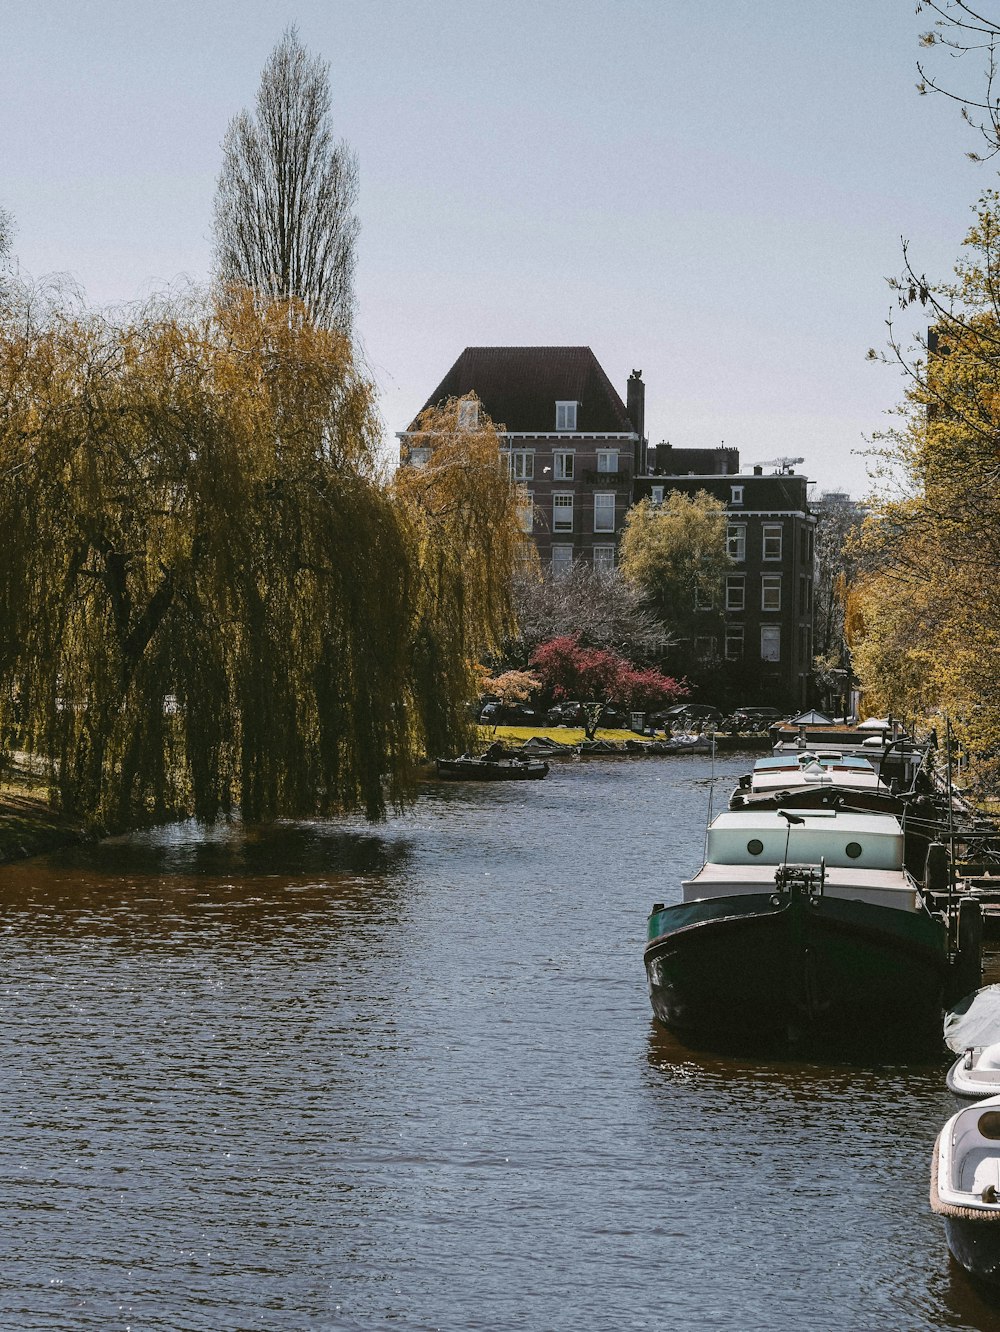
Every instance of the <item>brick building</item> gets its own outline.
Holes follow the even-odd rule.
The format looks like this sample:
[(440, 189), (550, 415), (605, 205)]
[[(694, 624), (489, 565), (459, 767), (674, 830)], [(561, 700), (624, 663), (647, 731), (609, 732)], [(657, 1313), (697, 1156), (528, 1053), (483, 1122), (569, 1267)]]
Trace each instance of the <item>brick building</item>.
[[(531, 533), (543, 565), (559, 570), (582, 558), (600, 568), (614, 568), (619, 537), (632, 497), (633, 480), (642, 463), (644, 387), (640, 372), (634, 371), (628, 382), (626, 406), (589, 347), (467, 347), (424, 405), (431, 406), (475, 392), (489, 416), (502, 431), (502, 445), (513, 479), (525, 489), (524, 528)], [(409, 433), (401, 432), (401, 444)]]
[(731, 448), (683, 450), (662, 444), (648, 450), (646, 470), (634, 479), (633, 500), (647, 497), (658, 504), (673, 490), (690, 496), (702, 490), (724, 503), (727, 509), (727, 546), (734, 567), (725, 577), (723, 606), (702, 608), (703, 631), (691, 646), (695, 660), (721, 659), (731, 677), (744, 680), (751, 697), (780, 699), (797, 706), (806, 706), (812, 657), (815, 519), (808, 506), (807, 478), (791, 469), (800, 459), (754, 466), (750, 472), (740, 472), (738, 451)]

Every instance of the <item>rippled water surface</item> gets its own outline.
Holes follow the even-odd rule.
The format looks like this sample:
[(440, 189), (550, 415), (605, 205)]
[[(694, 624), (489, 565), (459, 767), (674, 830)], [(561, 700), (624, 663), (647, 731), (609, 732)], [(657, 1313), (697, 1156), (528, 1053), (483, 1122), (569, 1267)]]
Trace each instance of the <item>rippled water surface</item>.
[[(682, 1049), (651, 1020), (640, 956), (651, 901), (677, 899), (680, 877), (700, 864), (711, 760), (688, 757), (559, 765), (543, 784), (427, 786), (415, 812), (374, 829), (356, 821), (248, 829), (175, 827), (1, 870), (0, 1329), (539, 1329), (827, 1329), (1000, 1328), (997, 1314), (950, 1263), (940, 1223), (926, 1205), (933, 1137), (953, 1108), (940, 1065), (859, 1067), (702, 1056)], [(715, 766), (717, 809), (749, 760), (730, 756)]]

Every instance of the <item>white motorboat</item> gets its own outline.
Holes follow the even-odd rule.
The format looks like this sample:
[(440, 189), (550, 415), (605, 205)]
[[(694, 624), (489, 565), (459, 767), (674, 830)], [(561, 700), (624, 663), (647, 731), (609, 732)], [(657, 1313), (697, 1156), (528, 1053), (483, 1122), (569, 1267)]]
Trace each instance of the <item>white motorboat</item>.
[(994, 1096), (965, 1107), (949, 1119), (938, 1136), (932, 1160), (930, 1198), (931, 1210), (943, 1217), (948, 1247), (956, 1261), (975, 1278), (993, 1285), (1000, 1285), (1000, 1096)]
[(947, 1087), (956, 1095), (968, 1099), (980, 1099), (1000, 1095), (1000, 1041), (984, 1046), (969, 1046), (950, 1067), (946, 1076)]

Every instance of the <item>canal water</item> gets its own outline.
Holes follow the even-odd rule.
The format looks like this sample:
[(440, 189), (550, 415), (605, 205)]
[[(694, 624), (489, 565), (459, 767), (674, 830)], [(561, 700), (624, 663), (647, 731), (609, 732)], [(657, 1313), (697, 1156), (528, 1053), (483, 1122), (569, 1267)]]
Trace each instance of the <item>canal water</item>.
[(953, 1266), (926, 1195), (935, 1132), (954, 1107), (943, 1083), (946, 1064), (858, 1066), (711, 1056), (684, 1050), (652, 1022), (641, 960), (646, 915), (654, 900), (677, 900), (680, 877), (699, 865), (710, 795), (719, 809), (749, 758), (733, 755), (560, 763), (544, 783), (427, 785), (415, 810), (376, 829), (356, 820), (255, 829), (173, 826), (0, 870), (0, 1181), (0, 1330), (426, 1329), (549, 1332), (614, 1329), (765, 1329), (773, 1332), (1000, 1328), (1000, 1315)]

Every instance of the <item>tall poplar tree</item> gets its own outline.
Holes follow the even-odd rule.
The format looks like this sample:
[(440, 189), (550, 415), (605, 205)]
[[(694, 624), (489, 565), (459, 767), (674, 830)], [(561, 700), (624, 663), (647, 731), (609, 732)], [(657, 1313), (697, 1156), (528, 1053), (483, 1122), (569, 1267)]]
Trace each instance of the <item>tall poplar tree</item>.
[(254, 113), (243, 110), (230, 123), (223, 144), (223, 161), (216, 192), (214, 225), (216, 274), (221, 283), (248, 287), (266, 299), (298, 298), (316, 322), (349, 333), (353, 317), (358, 169), (356, 156), (344, 142), (334, 140), (330, 118), (329, 65), (307, 52), (291, 26), (271, 54), (262, 72)]

